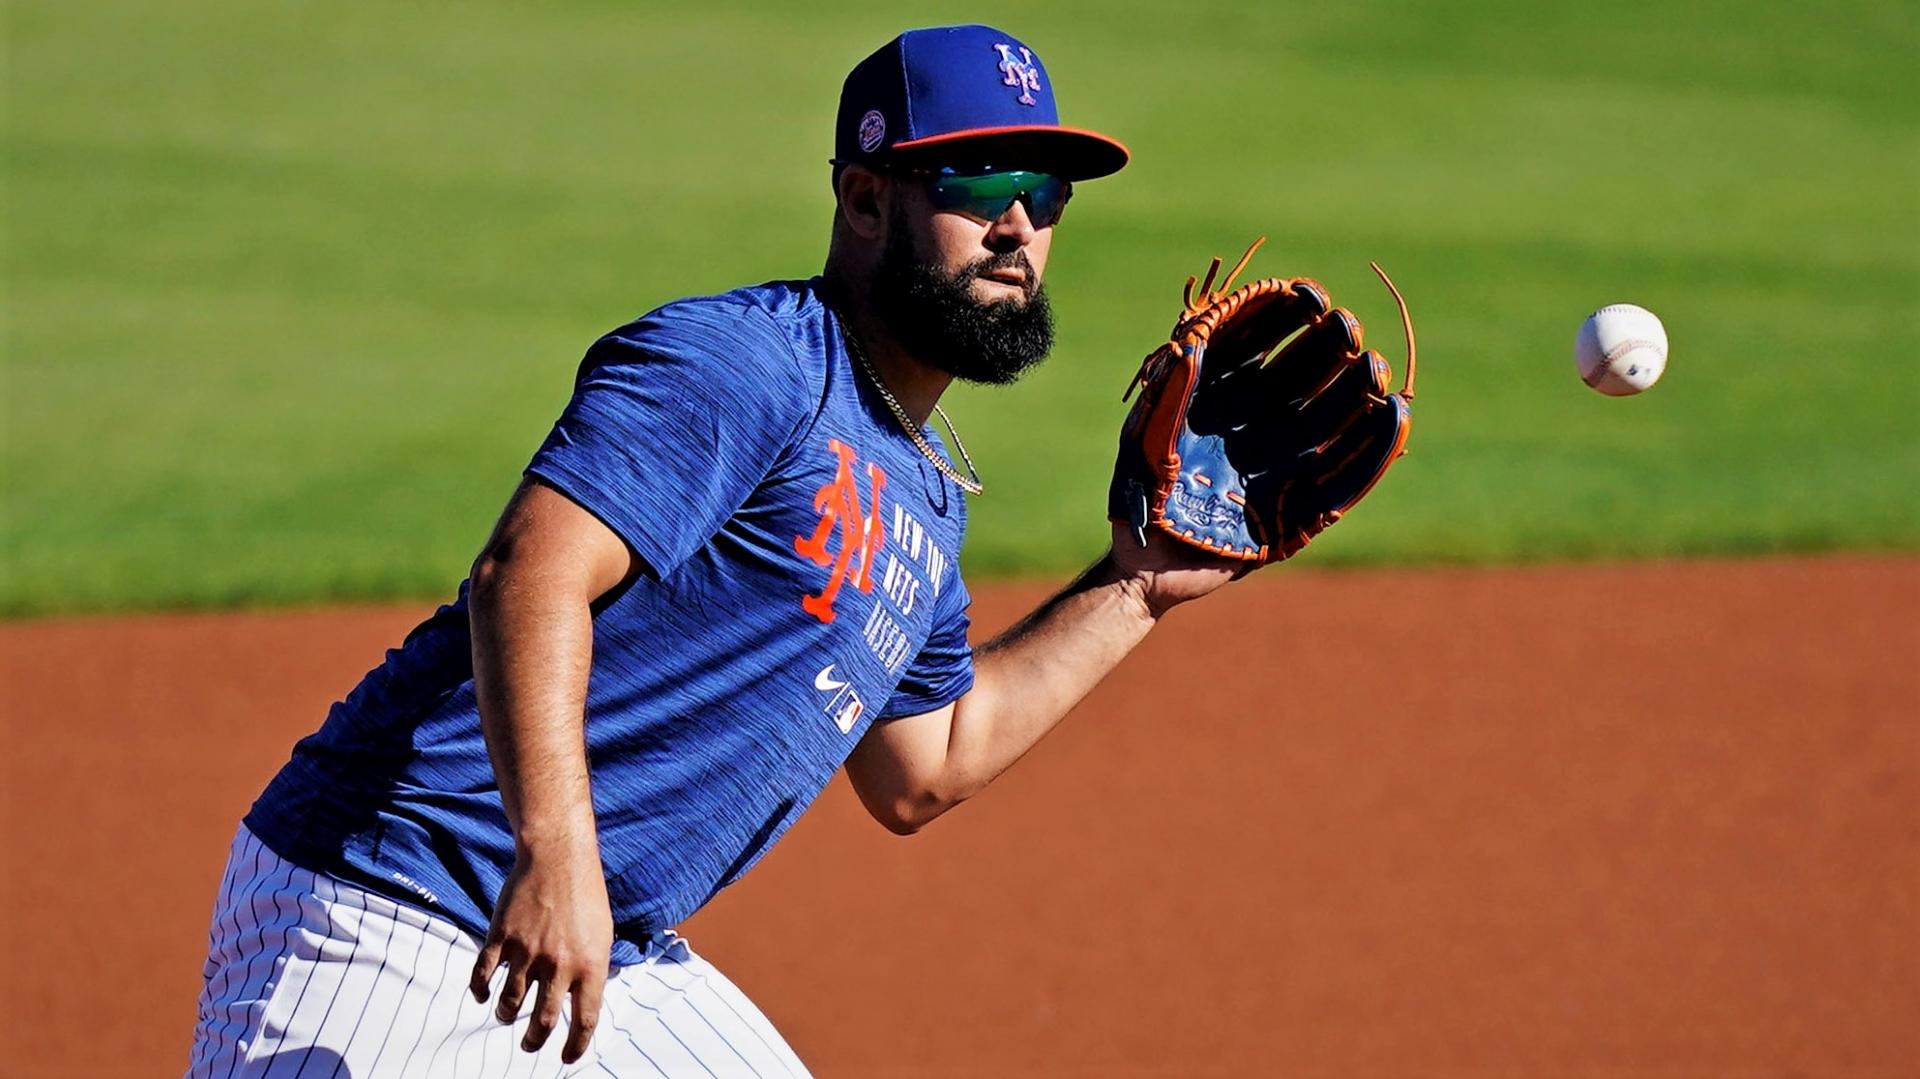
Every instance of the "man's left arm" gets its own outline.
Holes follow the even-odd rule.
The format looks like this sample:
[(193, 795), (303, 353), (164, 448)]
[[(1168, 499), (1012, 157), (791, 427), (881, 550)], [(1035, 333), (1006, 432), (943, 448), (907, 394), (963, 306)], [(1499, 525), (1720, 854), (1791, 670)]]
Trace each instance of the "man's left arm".
[(928, 713), (875, 723), (847, 761), (847, 773), (868, 812), (894, 832), (908, 835), (983, 788), (1033, 747), (1146, 636), (1163, 614), (1177, 604), (1209, 593), (1242, 572), (1239, 566), (1188, 553), (1163, 537), (1151, 536), (1145, 549), (1117, 527), (1113, 550), (1062, 591), (976, 652), (974, 686), (953, 703)]

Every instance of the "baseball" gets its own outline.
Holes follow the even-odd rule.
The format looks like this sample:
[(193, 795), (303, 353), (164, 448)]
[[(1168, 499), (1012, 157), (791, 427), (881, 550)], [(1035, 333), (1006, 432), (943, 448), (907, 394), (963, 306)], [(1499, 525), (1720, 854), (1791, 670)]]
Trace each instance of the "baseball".
[(1575, 363), (1583, 381), (1598, 392), (1612, 396), (1626, 396), (1640, 393), (1654, 384), (1661, 376), (1667, 361), (1668, 341), (1661, 320), (1649, 310), (1632, 304), (1612, 304), (1596, 311), (1583, 322), (1576, 338), (1574, 353)]

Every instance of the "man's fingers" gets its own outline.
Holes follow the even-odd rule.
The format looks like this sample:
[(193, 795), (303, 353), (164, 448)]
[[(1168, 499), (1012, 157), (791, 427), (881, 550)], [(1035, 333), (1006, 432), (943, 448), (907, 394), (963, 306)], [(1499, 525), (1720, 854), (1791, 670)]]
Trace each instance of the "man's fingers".
[(558, 979), (550, 977), (539, 981), (532, 1017), (521, 1044), (522, 1049), (529, 1052), (536, 1052), (545, 1044), (554, 1028), (558, 1025), (565, 989), (555, 987)]
[(562, 1059), (565, 1064), (573, 1064), (583, 1057), (589, 1045), (599, 1018), (606, 973), (605, 967), (596, 967), (573, 984), (572, 996), (571, 1023), (567, 1040), (563, 1048)]
[(496, 1018), (502, 1023), (513, 1023), (519, 1015), (527, 987), (530, 963), (523, 957), (516, 961), (510, 961), (506, 980), (501, 990), (496, 1010)]
[(485, 1003), (489, 996), (489, 984), (501, 961), (502, 940), (490, 936), (477, 959), (470, 977), (470, 990), (477, 1002)]

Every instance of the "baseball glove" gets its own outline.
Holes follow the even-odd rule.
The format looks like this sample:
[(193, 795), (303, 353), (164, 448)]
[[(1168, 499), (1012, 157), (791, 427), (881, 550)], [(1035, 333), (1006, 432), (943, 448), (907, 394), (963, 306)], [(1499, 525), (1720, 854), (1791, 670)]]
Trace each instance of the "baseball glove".
[(1373, 266), (1399, 305), (1408, 344), (1405, 389), (1390, 395), (1391, 367), (1378, 351), (1363, 350), (1362, 324), (1351, 312), (1334, 307), (1324, 286), (1307, 278), (1266, 279), (1231, 287), (1265, 238), (1254, 243), (1216, 290), (1212, 287), (1222, 260), (1215, 258), (1196, 296), (1194, 277), (1187, 280), (1184, 309), (1167, 343), (1146, 357), (1122, 400), (1141, 390), (1124, 424), (1109, 499), (1110, 518), (1130, 525), (1143, 546), (1150, 527), (1200, 549), (1257, 566), (1291, 557), (1368, 493), (1403, 450), (1410, 430), (1415, 358), (1413, 331), (1404, 300), (1377, 264)]

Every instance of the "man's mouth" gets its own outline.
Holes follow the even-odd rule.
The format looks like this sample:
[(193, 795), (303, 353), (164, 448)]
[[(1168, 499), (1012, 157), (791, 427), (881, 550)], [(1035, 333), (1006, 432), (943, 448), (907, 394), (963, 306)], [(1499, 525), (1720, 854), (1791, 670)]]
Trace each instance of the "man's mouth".
[(1003, 268), (989, 271), (980, 275), (982, 279), (1020, 289), (1024, 292), (1027, 286), (1028, 278), (1025, 272), (1018, 268)]

